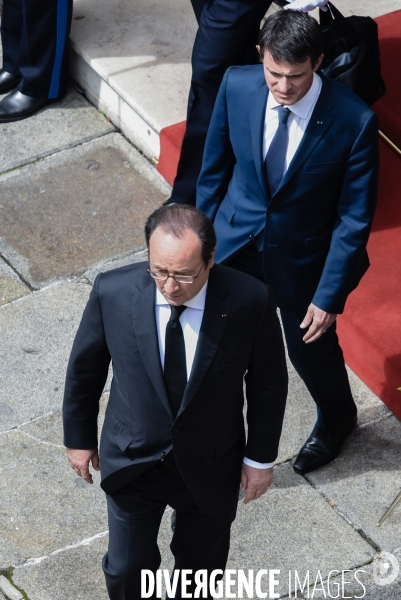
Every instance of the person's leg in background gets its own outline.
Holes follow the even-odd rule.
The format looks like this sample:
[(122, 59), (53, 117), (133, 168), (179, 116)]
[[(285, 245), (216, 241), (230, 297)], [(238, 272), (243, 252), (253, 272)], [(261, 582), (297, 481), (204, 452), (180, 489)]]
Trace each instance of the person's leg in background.
[[(7, 122), (25, 118), (35, 113), (50, 100), (55, 100), (62, 97), (66, 92), (68, 73), (69, 37), (72, 14), (72, 0), (23, 0), (22, 7), (22, 25), (20, 29), (20, 36), (18, 52), (18, 69), (21, 79), (17, 89), (4, 98), (0, 103), (0, 122)], [(16, 25), (15, 17), (13, 25), (9, 19), (10, 26), (8, 30)]]
[(184, 136), (178, 168), (171, 197), (168, 202), (185, 203), (195, 205), (196, 199), (196, 185), (200, 171), (207, 132), (220, 84), (227, 68), (233, 65), (253, 64), (258, 61), (256, 47), (261, 21), (271, 4), (271, 0), (212, 0), (206, 1), (198, 19), (202, 0), (194, 0), (193, 5), (199, 24), (192, 55), (192, 77), (188, 105), (186, 132)]

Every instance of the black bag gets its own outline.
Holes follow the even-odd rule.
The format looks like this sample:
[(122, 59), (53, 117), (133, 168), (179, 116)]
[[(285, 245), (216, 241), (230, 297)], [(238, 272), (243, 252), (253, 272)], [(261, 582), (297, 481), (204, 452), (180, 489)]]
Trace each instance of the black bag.
[(386, 87), (380, 73), (380, 56), (378, 38), (378, 27), (374, 20), (369, 17), (356, 16), (344, 17), (330, 1), (326, 6), (330, 9), (326, 11), (320, 10), (320, 26), (323, 34), (325, 55), (320, 69), (325, 75), (342, 83), (354, 91), (367, 105), (371, 105), (384, 95)]

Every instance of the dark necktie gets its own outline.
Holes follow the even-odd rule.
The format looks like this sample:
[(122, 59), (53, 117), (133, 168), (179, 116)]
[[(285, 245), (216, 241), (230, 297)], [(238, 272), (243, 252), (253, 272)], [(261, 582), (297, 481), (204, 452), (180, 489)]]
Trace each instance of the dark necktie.
[(165, 344), (164, 376), (167, 390), (174, 417), (177, 415), (181, 404), (187, 382), (186, 360), (185, 345), (183, 333), (179, 318), (181, 314), (187, 307), (183, 305), (179, 306), (174, 306), (170, 305), (171, 311), (171, 315), (166, 327)]
[(266, 156), (265, 163), (267, 178), (271, 194), (272, 197), (279, 186), (284, 173), (285, 163), (286, 156), (289, 138), (287, 124), (288, 119), (290, 112), (288, 108), (280, 105), (278, 108), (278, 114), (279, 124), (269, 148)]

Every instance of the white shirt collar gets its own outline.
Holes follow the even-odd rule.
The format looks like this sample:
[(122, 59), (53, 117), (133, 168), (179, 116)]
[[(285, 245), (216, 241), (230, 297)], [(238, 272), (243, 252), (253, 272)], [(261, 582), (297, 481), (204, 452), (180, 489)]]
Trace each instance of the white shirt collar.
[[(208, 278), (204, 285), (195, 297), (188, 301), (184, 303), (185, 306), (199, 310), (204, 310), (205, 305), (206, 295), (208, 284)], [(156, 305), (163, 305), (168, 306), (168, 303), (157, 287), (156, 285), (156, 299), (155, 301)]]
[[(295, 115), (305, 120), (315, 105), (320, 93), (322, 85), (321, 78), (315, 73), (313, 73), (313, 79), (312, 84), (309, 90), (299, 101), (288, 107)], [(267, 109), (273, 109), (280, 105), (275, 99), (272, 93), (268, 92)]]

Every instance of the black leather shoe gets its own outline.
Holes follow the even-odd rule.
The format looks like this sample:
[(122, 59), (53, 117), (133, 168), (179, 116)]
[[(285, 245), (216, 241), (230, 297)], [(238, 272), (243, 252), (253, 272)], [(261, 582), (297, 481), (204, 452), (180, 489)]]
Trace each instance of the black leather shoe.
[(16, 90), (3, 98), (3, 99), (0, 103), (0, 123), (5, 123), (20, 120), (29, 117), (38, 111), (48, 102), (48, 98), (36, 98), (23, 94), (17, 90)]
[(356, 426), (357, 422), (357, 413), (356, 409), (350, 412), (336, 427), (328, 431), (322, 431), (316, 424), (311, 434), (300, 451), (293, 466), (295, 472), (299, 474), (305, 474), (325, 465), (338, 456), (346, 438)]
[(21, 80), (21, 76), (17, 75), (17, 76), (10, 73), (2, 69), (0, 72), (0, 94), (4, 94), (16, 88)]

